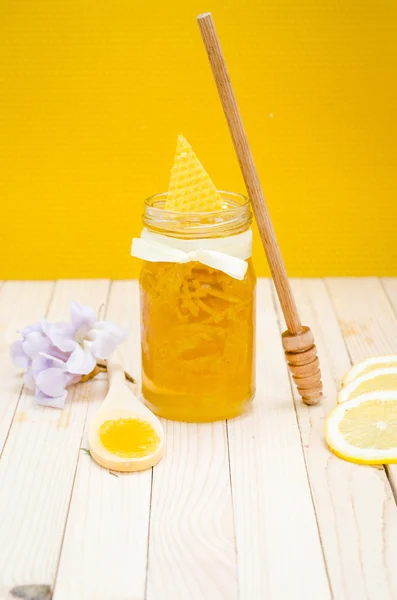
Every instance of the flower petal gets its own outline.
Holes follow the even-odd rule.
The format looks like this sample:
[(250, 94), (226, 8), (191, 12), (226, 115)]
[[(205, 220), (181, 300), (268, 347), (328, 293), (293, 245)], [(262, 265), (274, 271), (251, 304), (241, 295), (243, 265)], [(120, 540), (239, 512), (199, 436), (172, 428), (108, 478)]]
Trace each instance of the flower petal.
[(68, 323), (59, 323), (51, 324), (47, 322), (43, 322), (43, 329), (45, 333), (49, 338), (54, 345), (59, 349), (64, 352), (71, 352), (75, 349), (77, 342), (75, 341), (74, 336), (76, 329), (72, 324)]
[(96, 364), (96, 361), (90, 349), (87, 344), (84, 345), (84, 349), (79, 345), (77, 344), (68, 361), (67, 362), (67, 369), (70, 373), (84, 375), (90, 373), (94, 368)]
[(42, 371), (53, 368), (57, 369), (61, 369), (61, 371), (66, 371), (66, 363), (59, 361), (58, 363), (58, 359), (54, 360), (52, 356), (48, 355), (49, 354), (39, 353), (32, 361), (32, 370), (35, 377)]
[(42, 326), (41, 322), (37, 322), (37, 323), (30, 325), (29, 325), (25, 327), (19, 331), (22, 337), (26, 337), (28, 335), (33, 332), (41, 332), (42, 330)]
[(68, 387), (77, 383), (80, 382), (82, 376), (78, 374), (76, 374), (66, 373), (66, 387)]
[(58, 365), (53, 362), (52, 358), (49, 358), (45, 355), (39, 354), (33, 358), (32, 362), (31, 367), (34, 377), (36, 377), (41, 371), (49, 369), (54, 367), (58, 368)]
[(68, 392), (65, 390), (63, 393), (56, 397), (52, 397), (45, 394), (39, 390), (36, 390), (35, 396), (37, 404), (43, 406), (48, 407), (59, 408), (63, 409)]
[(64, 352), (60, 350), (60, 349), (53, 345), (49, 346), (51, 347), (44, 353), (50, 356), (54, 359), (58, 359), (62, 362), (66, 363), (68, 359), (70, 356), (71, 352)]
[(9, 351), (10, 353), (10, 357), (14, 365), (21, 368), (28, 368), (31, 362), (29, 356), (24, 352), (23, 345), (23, 340), (18, 340), (11, 344)]
[(44, 351), (48, 351), (52, 344), (50, 340), (44, 333), (40, 332), (30, 332), (26, 337), (23, 343), (23, 348), (25, 353), (32, 358), (39, 352)]
[(89, 330), (94, 325), (97, 319), (94, 311), (91, 307), (80, 304), (71, 300), (70, 307), (71, 320), (76, 330), (80, 328), (86, 326)]
[(39, 390), (45, 394), (54, 398), (60, 396), (64, 393), (67, 379), (65, 373), (61, 369), (55, 368), (49, 368), (44, 370), (37, 374), (36, 378), (36, 385)]
[[(51, 367), (54, 367), (59, 368), (65, 371), (66, 371), (66, 364), (67, 360), (62, 360), (56, 356), (43, 352), (39, 352), (39, 356), (43, 358), (47, 361), (51, 361)], [(67, 359), (69, 358), (69, 355), (67, 355)]]
[(34, 377), (32, 372), (30, 369), (24, 374), (23, 381), (23, 382), (27, 389), (31, 390), (35, 390), (36, 386)]
[(113, 353), (116, 348), (118, 344), (110, 334), (105, 332), (97, 336), (97, 339), (92, 343), (91, 348), (93, 355), (98, 359), (107, 359)]
[(96, 325), (96, 329), (108, 331), (118, 339), (118, 344), (125, 340), (128, 336), (128, 329), (121, 327), (115, 323), (111, 321), (99, 321)]
[(100, 326), (95, 331), (95, 340), (91, 346), (91, 350), (96, 358), (105, 359), (111, 355), (119, 344), (125, 340), (128, 334), (128, 331), (111, 322), (103, 321), (97, 324)]

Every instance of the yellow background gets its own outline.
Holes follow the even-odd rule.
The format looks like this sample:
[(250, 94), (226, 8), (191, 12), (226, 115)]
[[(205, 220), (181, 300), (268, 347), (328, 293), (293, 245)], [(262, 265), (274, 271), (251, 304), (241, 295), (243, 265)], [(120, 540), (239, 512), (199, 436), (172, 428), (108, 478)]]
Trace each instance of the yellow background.
[[(397, 157), (397, 45), (396, 38), (397, 4), (394, 0), (199, 0), (3, 0), (0, 5), (0, 149), (1, 247), (0, 278), (127, 277), (138, 275), (139, 262), (129, 256), (131, 236), (139, 234), (143, 198), (166, 189), (177, 134), (183, 131), (219, 188), (245, 191), (195, 20), (196, 14), (209, 10), (213, 13), (289, 273), (294, 276), (397, 274)], [(258, 273), (268, 272), (258, 239), (254, 248)]]

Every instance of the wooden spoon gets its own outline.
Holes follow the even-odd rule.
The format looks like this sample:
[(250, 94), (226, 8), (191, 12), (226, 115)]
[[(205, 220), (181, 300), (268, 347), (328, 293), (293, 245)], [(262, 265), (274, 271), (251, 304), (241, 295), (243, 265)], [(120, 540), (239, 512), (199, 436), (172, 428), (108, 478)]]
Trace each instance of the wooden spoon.
[[(112, 357), (107, 360), (107, 367), (109, 378), (109, 391), (97, 412), (90, 426), (88, 439), (91, 456), (101, 465), (112, 470), (128, 472), (149, 469), (159, 462), (163, 455), (165, 435), (161, 422), (134, 394), (127, 386), (124, 370), (117, 350)], [(136, 419), (148, 423), (159, 437), (160, 442), (152, 453), (142, 457), (122, 457), (107, 450), (103, 445), (100, 438), (100, 428), (107, 421), (120, 419)]]

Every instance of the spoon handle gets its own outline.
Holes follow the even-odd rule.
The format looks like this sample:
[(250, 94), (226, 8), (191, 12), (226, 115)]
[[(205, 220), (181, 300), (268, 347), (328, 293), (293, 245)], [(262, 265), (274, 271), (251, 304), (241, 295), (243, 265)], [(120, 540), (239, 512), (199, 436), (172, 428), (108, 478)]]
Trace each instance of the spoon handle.
[(116, 349), (114, 353), (107, 359), (107, 368), (109, 380), (109, 387), (114, 385), (121, 386), (125, 386), (125, 374), (120, 355), (119, 351)]

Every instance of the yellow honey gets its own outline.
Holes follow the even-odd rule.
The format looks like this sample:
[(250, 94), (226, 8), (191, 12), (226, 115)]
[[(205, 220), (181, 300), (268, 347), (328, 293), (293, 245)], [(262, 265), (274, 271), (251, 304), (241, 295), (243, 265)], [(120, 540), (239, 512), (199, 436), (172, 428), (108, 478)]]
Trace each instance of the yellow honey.
[(108, 451), (117, 456), (124, 458), (139, 458), (147, 456), (153, 453), (159, 445), (160, 441), (159, 437), (151, 425), (146, 421), (135, 418), (130, 418), (120, 419), (106, 421), (100, 426), (99, 435), (101, 443)]

